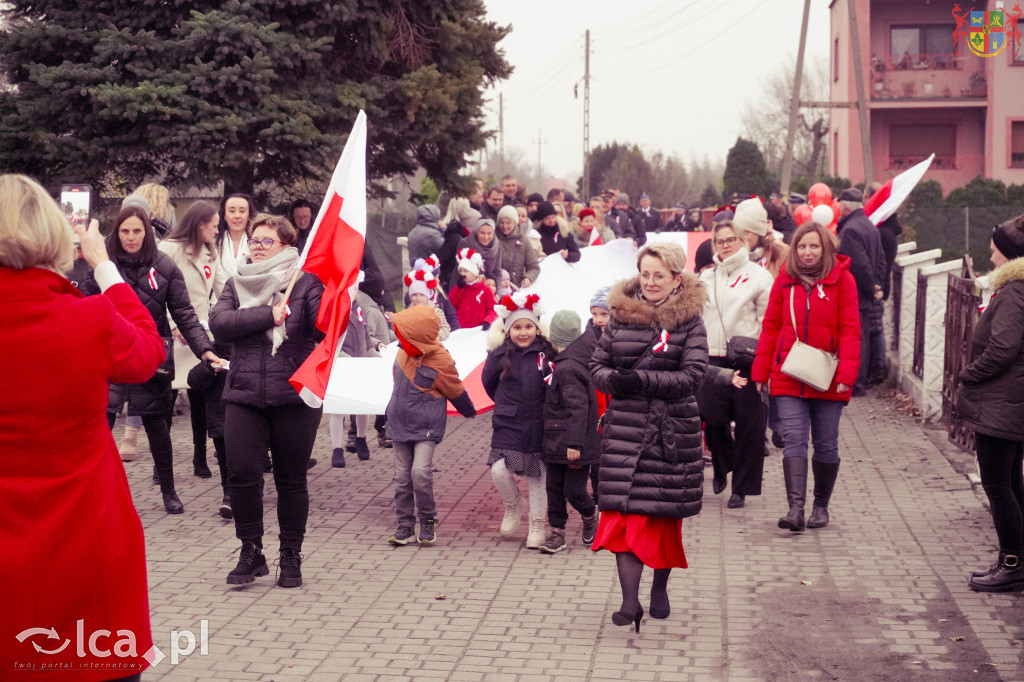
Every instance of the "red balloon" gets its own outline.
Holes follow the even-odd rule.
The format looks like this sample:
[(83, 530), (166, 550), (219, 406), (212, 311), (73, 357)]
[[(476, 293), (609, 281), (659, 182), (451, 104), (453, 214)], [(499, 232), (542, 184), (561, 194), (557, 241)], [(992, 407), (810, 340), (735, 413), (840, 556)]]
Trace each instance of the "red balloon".
[(808, 202), (812, 208), (822, 204), (830, 205), (833, 198), (832, 192), (829, 186), (823, 183), (816, 183), (809, 188), (808, 195)]
[(793, 217), (795, 222), (798, 227), (808, 222), (811, 222), (811, 218), (813, 210), (812, 207), (807, 204), (801, 204), (793, 211)]

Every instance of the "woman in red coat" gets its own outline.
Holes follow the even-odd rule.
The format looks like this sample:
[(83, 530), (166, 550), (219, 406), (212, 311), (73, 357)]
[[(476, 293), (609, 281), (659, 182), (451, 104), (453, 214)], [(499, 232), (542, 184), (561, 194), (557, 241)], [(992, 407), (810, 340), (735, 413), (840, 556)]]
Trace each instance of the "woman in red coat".
[[(759, 385), (769, 383), (772, 400), (776, 402), (784, 441), (783, 466), (790, 512), (778, 522), (779, 527), (799, 532), (805, 529), (804, 506), (806, 493), (808, 437), (810, 432), (813, 443), (814, 505), (806, 526), (812, 528), (825, 527), (829, 522), (828, 505), (839, 470), (838, 439), (839, 423), (843, 407), (848, 403), (859, 367), (860, 349), (860, 327), (856, 283), (849, 269), (849, 258), (837, 254), (838, 246), (830, 231), (811, 222), (799, 227), (794, 235), (785, 265), (773, 284), (750, 377)], [(838, 367), (829, 389), (821, 392), (783, 373), (782, 366), (794, 342), (794, 319), (790, 312), (791, 296), (799, 341), (838, 355)]]
[(59, 208), (40, 185), (22, 175), (4, 175), (0, 177), (0, 330), (0, 357), (8, 359), (0, 378), (0, 542), (4, 552), (0, 567), (0, 661), (7, 672), (27, 666), (34, 681), (133, 679), (149, 665), (143, 657), (153, 645), (150, 627), (143, 528), (133, 504), (127, 479), (105, 416), (109, 382), (145, 382), (166, 358), (163, 343), (151, 316), (108, 259), (96, 220), (88, 228), (76, 226), (84, 255), (104, 293), (86, 299), (61, 274), (73, 259), (72, 233)]

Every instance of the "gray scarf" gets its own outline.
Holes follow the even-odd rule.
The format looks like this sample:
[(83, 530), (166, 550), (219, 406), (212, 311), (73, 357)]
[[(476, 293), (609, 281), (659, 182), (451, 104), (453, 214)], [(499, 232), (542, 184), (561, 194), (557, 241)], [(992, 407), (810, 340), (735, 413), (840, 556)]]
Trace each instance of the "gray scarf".
[[(252, 308), (263, 305), (275, 305), (283, 299), (283, 293), (289, 282), (299, 255), (296, 247), (286, 247), (282, 252), (261, 262), (239, 264), (238, 273), (233, 279), (239, 302), (239, 309)], [(272, 344), (272, 355), (274, 355), (286, 336), (284, 324), (272, 327), (266, 333)]]

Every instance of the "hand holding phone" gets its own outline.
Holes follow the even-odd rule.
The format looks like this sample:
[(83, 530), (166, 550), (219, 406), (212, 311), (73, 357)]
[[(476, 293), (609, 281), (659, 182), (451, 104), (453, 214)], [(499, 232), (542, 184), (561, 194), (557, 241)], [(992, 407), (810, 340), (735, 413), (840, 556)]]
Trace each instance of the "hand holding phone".
[(106, 249), (106, 244), (104, 238), (99, 230), (99, 222), (94, 219), (90, 221), (88, 229), (83, 225), (76, 225), (72, 228), (80, 241), (83, 256), (90, 267), (94, 269), (101, 263), (109, 259)]
[(89, 225), (91, 217), (91, 186), (87, 184), (77, 184), (75, 185), (65, 185), (61, 186), (60, 205), (70, 226), (80, 225), (84, 228)]

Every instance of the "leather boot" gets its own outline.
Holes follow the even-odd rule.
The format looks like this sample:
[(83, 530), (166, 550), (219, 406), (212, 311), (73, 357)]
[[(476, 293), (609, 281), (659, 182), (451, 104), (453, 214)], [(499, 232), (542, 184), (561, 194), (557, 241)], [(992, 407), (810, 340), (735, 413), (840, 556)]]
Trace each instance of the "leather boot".
[(119, 449), (122, 461), (133, 461), (137, 458), (138, 450), (138, 437), (141, 427), (136, 426), (126, 425), (123, 438)]
[(841, 462), (821, 462), (817, 460), (812, 460), (812, 470), (814, 477), (814, 500), (811, 514), (806, 524), (807, 528), (821, 528), (827, 526), (829, 522), (828, 506), (835, 484), (839, 468)]
[(988, 575), (997, 570), (1002, 563), (1005, 553), (1001, 549), (994, 564), (985, 569), (971, 572), (972, 577), (983, 577)]
[(1021, 557), (1016, 554), (1002, 554), (1002, 559), (993, 572), (985, 576), (971, 578), (969, 586), (972, 590), (984, 592), (1006, 592), (1024, 590), (1024, 566), (1021, 562)]
[(194, 445), (193, 467), (195, 476), (202, 478), (212, 478), (212, 472), (209, 467), (206, 460), (206, 450), (205, 445)]
[(807, 472), (808, 466), (806, 457), (784, 457), (783, 462), (784, 476), (789, 507), (788, 515), (779, 519), (778, 528), (788, 529), (794, 532), (802, 532), (805, 528), (805, 519), (804, 515)]

